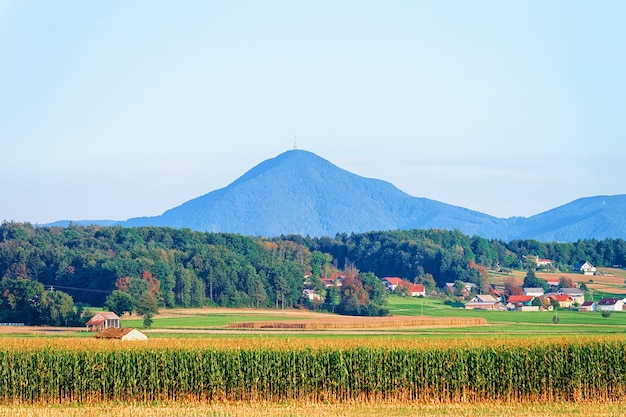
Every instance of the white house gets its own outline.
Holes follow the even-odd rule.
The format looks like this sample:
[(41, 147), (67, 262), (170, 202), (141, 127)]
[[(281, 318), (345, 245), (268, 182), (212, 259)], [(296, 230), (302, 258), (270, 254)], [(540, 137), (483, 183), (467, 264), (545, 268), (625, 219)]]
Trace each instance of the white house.
[(496, 298), (491, 295), (485, 294), (480, 294), (473, 297), (470, 301), (465, 304), (465, 308), (468, 309), (496, 310), (503, 310), (504, 308), (503, 304), (499, 302)]
[(580, 311), (595, 312), (597, 306), (595, 302), (591, 301), (586, 301), (580, 305), (579, 310)]
[(597, 304), (597, 310), (602, 311), (623, 311), (623, 300), (615, 298), (602, 298)]
[(526, 296), (540, 297), (544, 295), (544, 289), (542, 288), (533, 288), (529, 287), (527, 288), (523, 288), (523, 294)]
[(574, 269), (581, 272), (585, 275), (594, 275), (597, 269), (591, 264), (587, 261), (585, 261), (577, 264), (576, 264)]
[(311, 301), (318, 300), (322, 300), (322, 297), (313, 289), (304, 289), (303, 292), (303, 296), (309, 300)]
[(403, 285), (404, 281), (400, 278), (396, 277), (386, 277), (382, 279), (382, 281), (386, 288), (391, 292), (395, 290), (398, 286)]
[(425, 286), (422, 284), (411, 284), (409, 287), (409, 293), (412, 297), (425, 296), (426, 294)]

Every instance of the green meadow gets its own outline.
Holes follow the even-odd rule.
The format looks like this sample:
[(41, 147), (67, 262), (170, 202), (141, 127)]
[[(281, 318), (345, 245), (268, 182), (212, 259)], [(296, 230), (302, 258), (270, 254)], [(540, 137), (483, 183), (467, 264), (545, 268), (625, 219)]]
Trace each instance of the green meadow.
[[(486, 319), (487, 325), (462, 328), (456, 327), (439, 327), (378, 329), (373, 331), (382, 335), (436, 337), (487, 337), (500, 336), (523, 337), (540, 337), (544, 335), (599, 335), (626, 334), (626, 312), (614, 312), (608, 317), (604, 317), (598, 312), (583, 312), (560, 309), (556, 311), (533, 312), (469, 310), (445, 303), (441, 298), (418, 298), (390, 296), (388, 306), (392, 315), (397, 316), (460, 317), (481, 317)], [(182, 337), (219, 337), (222, 332), (246, 334), (249, 332), (233, 329), (227, 329), (228, 324), (237, 322), (290, 320), (295, 321), (333, 318), (331, 314), (320, 314), (314, 317), (294, 314), (284, 315), (268, 309), (267, 314), (260, 314), (256, 311), (246, 312), (241, 310), (231, 313), (220, 310), (207, 309), (200, 312), (196, 311), (188, 316), (164, 317), (155, 317), (150, 332), (153, 336)], [(331, 337), (338, 331), (327, 331), (323, 330), (304, 332), (293, 330), (290, 337)], [(143, 329), (143, 319), (135, 317), (122, 318), (122, 326)], [(257, 331), (273, 337), (282, 337), (287, 332), (269, 331)], [(357, 330), (347, 335), (370, 333), (373, 332)], [(554, 316), (558, 317), (558, 324), (554, 323)], [(202, 331), (214, 331), (210, 333), (202, 333)]]

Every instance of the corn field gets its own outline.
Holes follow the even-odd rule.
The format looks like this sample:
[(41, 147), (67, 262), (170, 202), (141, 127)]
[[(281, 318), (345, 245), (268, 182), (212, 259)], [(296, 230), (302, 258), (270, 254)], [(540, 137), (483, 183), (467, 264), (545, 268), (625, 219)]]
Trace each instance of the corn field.
[(63, 343), (5, 344), (0, 349), (0, 402), (11, 403), (133, 401), (275, 401), (300, 400), (314, 402), (375, 401), (434, 403), (492, 401), (576, 401), (588, 399), (622, 401), (626, 398), (626, 342), (619, 339), (562, 343), (551, 341), (518, 344), (438, 345), (433, 343), (426, 347), (406, 346), (367, 346), (343, 348), (334, 345), (314, 347), (214, 347), (192, 343), (132, 345), (83, 343), (69, 340)]

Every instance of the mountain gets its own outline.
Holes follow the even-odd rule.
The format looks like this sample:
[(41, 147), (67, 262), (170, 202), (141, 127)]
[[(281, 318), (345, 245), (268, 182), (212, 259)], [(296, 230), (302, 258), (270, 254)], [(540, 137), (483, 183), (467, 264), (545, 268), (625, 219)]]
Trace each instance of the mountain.
[(420, 229), (440, 228), (450, 230), (457, 229), (466, 234), (509, 241), (515, 239), (534, 239), (542, 241), (576, 241), (580, 239), (626, 238), (626, 195), (589, 197), (583, 198), (534, 216), (504, 219), (429, 199), (410, 196), (389, 183), (381, 180), (362, 177), (349, 172), (310, 152), (299, 150), (291, 150), (261, 163), (227, 186), (191, 200), (158, 216), (134, 218), (118, 223), (124, 226), (165, 226), (215, 232), (232, 232), (245, 235), (273, 237), (283, 234), (295, 234), (314, 236), (333, 236), (338, 233), (364, 232), (377, 230)]
[(316, 236), (333, 236), (339, 232), (357, 232), (414, 228), (433, 228), (460, 229), (467, 233), (488, 236), (498, 236), (507, 234), (506, 222), (491, 216), (428, 199), (412, 197), (385, 181), (361, 177), (340, 168), (313, 153), (301, 150), (291, 150), (263, 162), (226, 187), (189, 201), (158, 216), (129, 219), (124, 225), (130, 226), (157, 225), (208, 231), (235, 232), (246, 235), (275, 236), (283, 234), (296, 234)]
[(522, 220), (519, 226), (517, 237), (524, 239), (528, 238), (546, 242), (551, 241), (570, 242), (585, 239), (626, 238), (626, 195), (616, 195), (614, 196), (597, 196), (578, 199), (570, 203)]

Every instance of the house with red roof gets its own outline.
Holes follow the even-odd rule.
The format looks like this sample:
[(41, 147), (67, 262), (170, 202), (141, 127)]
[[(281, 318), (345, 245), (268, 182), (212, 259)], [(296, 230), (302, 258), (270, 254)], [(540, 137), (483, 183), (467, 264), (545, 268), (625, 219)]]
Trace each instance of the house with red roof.
[(524, 257), (527, 261), (530, 261), (535, 263), (537, 268), (547, 266), (552, 264), (552, 261), (549, 259), (544, 259), (537, 257), (539, 256), (532, 255), (528, 255)]
[(535, 297), (530, 295), (512, 295), (508, 297), (507, 302), (512, 303), (520, 303), (526, 305), (531, 305), (532, 301)]
[(383, 277), (382, 281), (386, 288), (391, 292), (395, 290), (398, 286), (401, 286), (405, 284), (404, 280), (398, 277)]
[(506, 306), (506, 310), (530, 311), (531, 310), (538, 311), (540, 307), (536, 306), (532, 306), (532, 302), (536, 297), (528, 295), (512, 295), (508, 297)]
[(573, 300), (569, 294), (557, 293), (551, 293), (546, 295), (546, 298), (552, 302), (557, 301), (560, 308), (571, 308), (573, 303)]
[(425, 296), (426, 294), (425, 286), (422, 284), (410, 284), (409, 289), (409, 293), (412, 297)]

